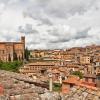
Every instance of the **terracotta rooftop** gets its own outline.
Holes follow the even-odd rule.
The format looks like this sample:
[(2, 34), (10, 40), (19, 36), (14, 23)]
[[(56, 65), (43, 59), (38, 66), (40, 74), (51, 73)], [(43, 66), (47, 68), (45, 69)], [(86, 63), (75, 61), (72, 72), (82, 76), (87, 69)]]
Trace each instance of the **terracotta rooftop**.
[(79, 78), (79, 77), (72, 75), (69, 77), (67, 78), (69, 79), (64, 80), (63, 83), (76, 84), (78, 84)]
[(95, 87), (95, 83), (91, 82), (90, 83), (79, 79), (78, 77), (72, 76), (67, 79), (63, 81), (63, 83), (74, 84), (72, 85), (84, 87), (90, 89), (96, 90), (98, 88)]
[(67, 94), (63, 95), (64, 99), (63, 97), (63, 100), (100, 100), (100, 90), (99, 89), (95, 90), (91, 90), (91, 89), (85, 87), (75, 86), (72, 88), (71, 88), (70, 92)]

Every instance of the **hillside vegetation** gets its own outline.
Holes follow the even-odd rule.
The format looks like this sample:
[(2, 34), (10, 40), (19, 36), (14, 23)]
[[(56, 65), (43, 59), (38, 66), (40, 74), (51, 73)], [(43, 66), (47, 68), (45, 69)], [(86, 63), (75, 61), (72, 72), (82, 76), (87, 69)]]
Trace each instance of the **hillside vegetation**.
[(0, 68), (1, 70), (5, 70), (9, 71), (18, 72), (19, 67), (22, 66), (23, 63), (20, 61), (15, 61), (13, 62), (0, 62)]

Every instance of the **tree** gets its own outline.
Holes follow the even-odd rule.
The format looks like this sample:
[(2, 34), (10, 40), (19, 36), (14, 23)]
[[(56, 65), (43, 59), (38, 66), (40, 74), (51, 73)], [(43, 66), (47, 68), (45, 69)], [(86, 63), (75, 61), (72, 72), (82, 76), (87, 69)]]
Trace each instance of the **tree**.
[(26, 47), (25, 52), (25, 58), (28, 62), (29, 58), (30, 52)]
[(78, 76), (81, 80), (83, 78), (83, 74), (79, 71), (75, 71), (71, 74), (74, 75)]
[(5, 70), (9, 71), (18, 72), (20, 67), (21, 65), (22, 67), (22, 62), (18, 61), (13, 61), (15, 62), (0, 62), (0, 68), (1, 70)]

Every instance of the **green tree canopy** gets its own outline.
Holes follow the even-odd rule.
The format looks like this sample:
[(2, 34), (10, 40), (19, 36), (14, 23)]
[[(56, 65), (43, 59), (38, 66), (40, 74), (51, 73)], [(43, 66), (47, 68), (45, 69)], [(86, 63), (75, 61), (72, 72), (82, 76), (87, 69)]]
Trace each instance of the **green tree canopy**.
[(19, 61), (15, 61), (13, 62), (0, 62), (0, 68), (1, 70), (5, 70), (9, 71), (18, 72), (20, 65), (21, 67), (23, 63)]
[(28, 61), (29, 60), (30, 52), (27, 47), (25, 50), (25, 59)]
[(83, 76), (82, 72), (78, 71), (75, 71), (71, 74), (74, 75), (79, 76), (80, 80), (81, 78), (82, 80)]

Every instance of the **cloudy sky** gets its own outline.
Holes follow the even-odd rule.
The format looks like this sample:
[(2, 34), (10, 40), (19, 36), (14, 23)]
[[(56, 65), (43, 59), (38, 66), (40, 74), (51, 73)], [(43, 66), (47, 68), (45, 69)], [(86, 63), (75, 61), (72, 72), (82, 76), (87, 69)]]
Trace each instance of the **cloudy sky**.
[(73, 47), (78, 46), (84, 46), (94, 44), (100, 44), (100, 0), (0, 0), (0, 41), (18, 41), (20, 38), (20, 36), (26, 36), (26, 46), (30, 49), (57, 49)]

